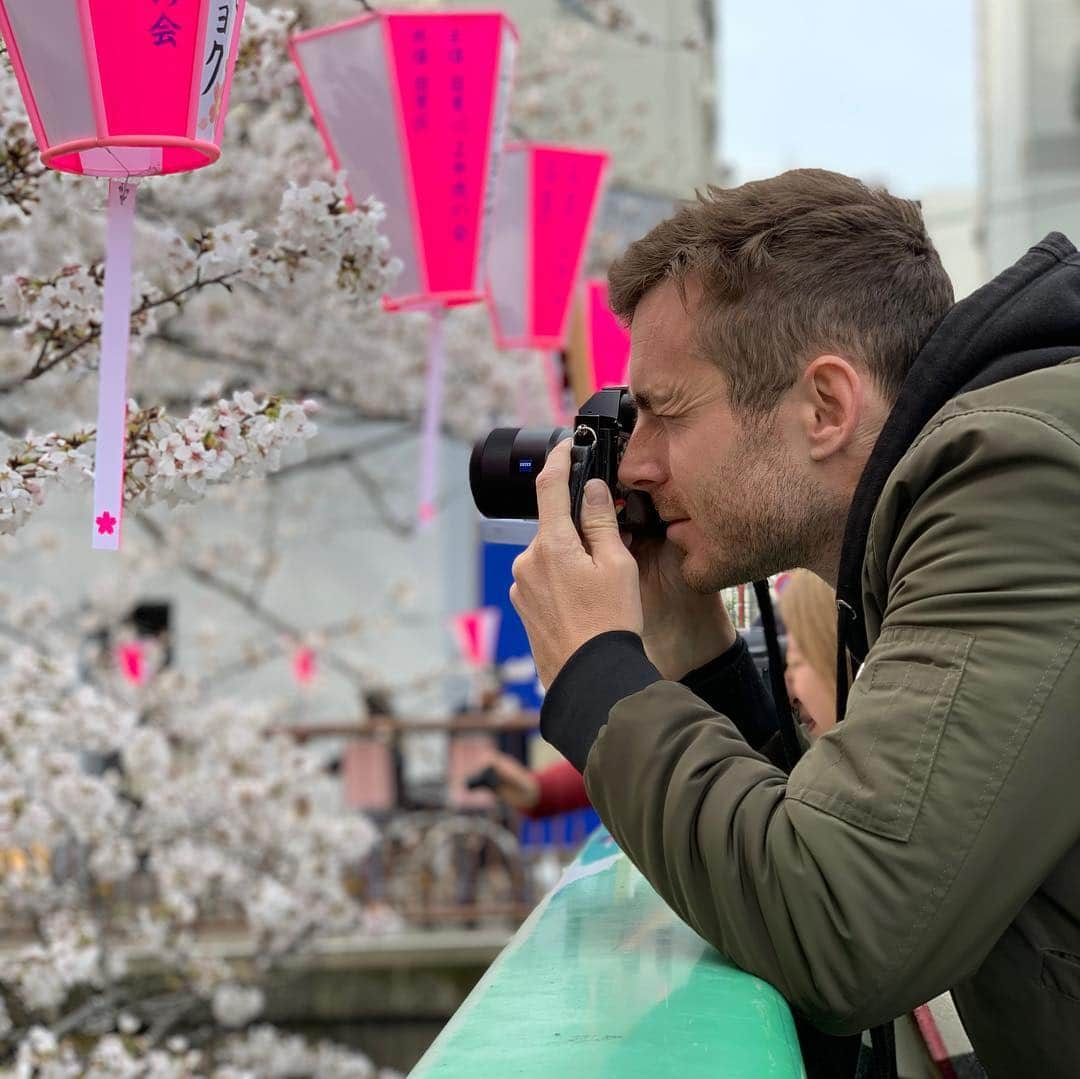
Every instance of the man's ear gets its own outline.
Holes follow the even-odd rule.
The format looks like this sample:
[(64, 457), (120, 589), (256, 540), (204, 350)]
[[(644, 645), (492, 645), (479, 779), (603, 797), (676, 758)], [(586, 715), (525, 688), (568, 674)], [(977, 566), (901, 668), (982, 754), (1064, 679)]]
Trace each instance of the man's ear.
[(823, 354), (812, 360), (803, 373), (800, 386), (803, 406), (804, 430), (812, 460), (821, 462), (847, 449), (856, 436), (864, 408), (865, 396), (864, 376), (850, 361), (833, 354)]

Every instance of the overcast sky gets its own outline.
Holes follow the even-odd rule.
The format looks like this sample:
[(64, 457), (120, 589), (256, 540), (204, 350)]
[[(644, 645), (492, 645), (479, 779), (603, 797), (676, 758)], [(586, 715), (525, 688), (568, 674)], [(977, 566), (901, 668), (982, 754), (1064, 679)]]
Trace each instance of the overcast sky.
[(933, 189), (975, 186), (975, 46), (973, 0), (816, 0), (716, 0), (720, 20), (719, 91), (721, 158), (736, 169), (735, 183), (799, 166), (822, 166), (887, 183), (897, 193), (914, 197)]

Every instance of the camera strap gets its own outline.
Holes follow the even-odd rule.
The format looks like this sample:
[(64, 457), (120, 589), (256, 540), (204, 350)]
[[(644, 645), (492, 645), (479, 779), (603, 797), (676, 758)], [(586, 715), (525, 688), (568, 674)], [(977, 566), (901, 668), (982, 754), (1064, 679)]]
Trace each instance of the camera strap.
[(585, 486), (592, 473), (593, 460), (596, 450), (596, 441), (587, 444), (578, 442), (576, 436), (571, 451), (570, 499), (572, 520), (580, 532), (581, 526), (581, 512)]

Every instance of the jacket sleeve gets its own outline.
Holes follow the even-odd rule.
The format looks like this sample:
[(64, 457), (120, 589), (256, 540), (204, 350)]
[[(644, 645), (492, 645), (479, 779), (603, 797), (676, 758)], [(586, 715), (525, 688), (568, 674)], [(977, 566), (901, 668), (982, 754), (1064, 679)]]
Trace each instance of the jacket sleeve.
[[(634, 633), (614, 630), (587, 641), (572, 655), (546, 694), (541, 711), (541, 729), (544, 737), (559, 749), (580, 771), (584, 771), (587, 756), (614, 703), (662, 678), (647, 657), (641, 639)], [(740, 636), (732, 647), (705, 665), (688, 673), (680, 682), (712, 708), (724, 712), (751, 746), (761, 750), (777, 732), (777, 719), (774, 704), (755, 665), (746, 641)]]
[(729, 718), (711, 709), (684, 686), (655, 679), (612, 706), (588, 754), (585, 780), (592, 802), (617, 841), (668, 903), (696, 931), (744, 968), (768, 980), (817, 1025), (833, 1033), (855, 1033), (916, 1007), (971, 973), (1080, 833), (1075, 765), (1080, 756), (1076, 702), (1080, 697), (1080, 515), (1075, 509), (1080, 473), (1080, 446), (1040, 415), (1003, 409), (955, 414), (924, 435), (897, 469), (877, 509), (864, 578), (868, 598), (887, 596), (876, 641), (852, 688), (846, 720), (815, 743), (788, 778), (747, 745)]

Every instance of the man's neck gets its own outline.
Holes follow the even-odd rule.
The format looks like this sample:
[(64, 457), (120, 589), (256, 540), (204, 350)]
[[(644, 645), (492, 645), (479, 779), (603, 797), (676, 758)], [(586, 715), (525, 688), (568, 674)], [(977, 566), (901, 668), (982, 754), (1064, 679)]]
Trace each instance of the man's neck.
[[(833, 478), (833, 490), (837, 505), (833, 517), (835, 524), (826, 538), (818, 544), (812, 557), (804, 564), (836, 590), (845, 532), (853, 499), (881, 428), (881, 417), (876, 415), (873, 422), (864, 429), (854, 443), (841, 476)], [(886, 407), (880, 404), (879, 412)]]
[(839, 545), (835, 550), (835, 554), (831, 553), (820, 558), (807, 562), (805, 567), (813, 572), (823, 580), (835, 591), (837, 585), (840, 555)]
[(801, 565), (815, 573), (835, 591), (839, 575), (839, 571), (848, 514), (850, 510), (850, 500), (839, 505), (833, 517), (836, 523), (827, 536), (821, 537)]

